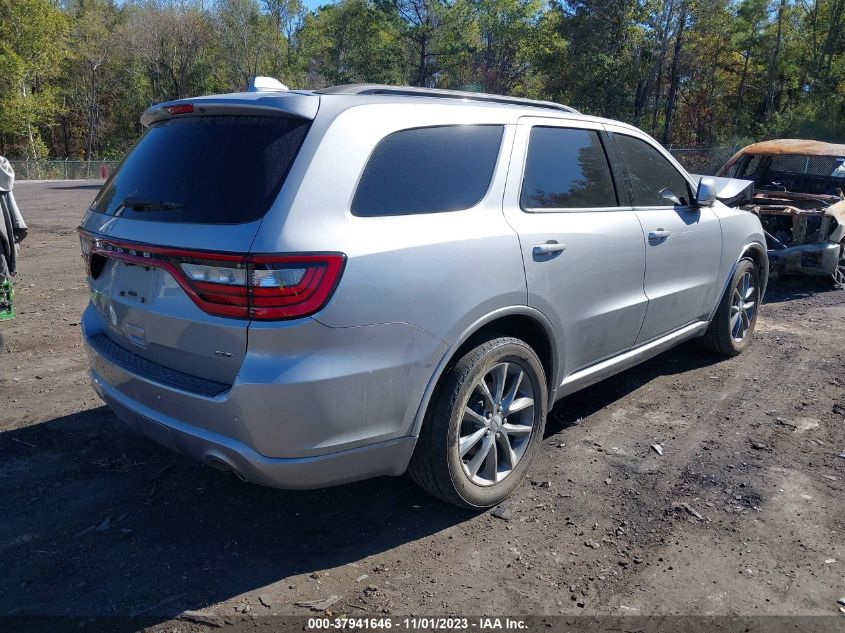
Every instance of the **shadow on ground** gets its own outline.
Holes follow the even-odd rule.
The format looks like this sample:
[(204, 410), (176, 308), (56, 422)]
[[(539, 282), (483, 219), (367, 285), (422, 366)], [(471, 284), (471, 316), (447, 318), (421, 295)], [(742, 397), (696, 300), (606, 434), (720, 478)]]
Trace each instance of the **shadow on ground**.
[(817, 295), (823, 295), (834, 292), (836, 289), (830, 276), (811, 276), (784, 276), (770, 281), (762, 305), (787, 302), (804, 299)]
[(171, 454), (120, 424), (105, 406), (0, 435), (0, 570), (0, 615), (100, 616), (131, 615), (149, 624), (185, 609), (196, 609), (299, 574), (340, 566), (421, 538), (466, 520), (473, 515), (440, 503), (420, 492), (407, 477), (386, 478), (319, 491), (282, 491), (258, 487)]
[(647, 384), (659, 376), (678, 374), (712, 365), (724, 360), (724, 358), (704, 351), (692, 341), (681, 345), (628, 370), (564, 398), (557, 403), (547, 421), (546, 436), (552, 435), (578, 423), (589, 416)]
[(55, 186), (54, 189), (65, 190), (91, 190), (98, 191), (102, 186), (102, 182), (95, 184), (87, 184), (71, 185)]

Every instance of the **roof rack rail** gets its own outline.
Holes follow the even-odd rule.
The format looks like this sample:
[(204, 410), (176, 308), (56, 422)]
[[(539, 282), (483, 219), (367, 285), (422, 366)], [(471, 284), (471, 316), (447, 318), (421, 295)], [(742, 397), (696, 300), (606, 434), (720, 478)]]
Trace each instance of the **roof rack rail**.
[(553, 102), (475, 92), (403, 86), (395, 86), (376, 84), (360, 83), (334, 86), (315, 91), (318, 94), (341, 95), (370, 95), (409, 96), (456, 99), (544, 108), (578, 114), (574, 108)]

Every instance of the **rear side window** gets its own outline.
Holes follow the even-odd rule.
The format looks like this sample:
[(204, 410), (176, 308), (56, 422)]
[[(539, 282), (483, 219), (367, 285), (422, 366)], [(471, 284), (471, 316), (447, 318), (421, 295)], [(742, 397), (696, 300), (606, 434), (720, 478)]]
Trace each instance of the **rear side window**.
[(457, 125), (419, 128), (400, 131), (383, 138), (375, 148), (365, 168), (353, 199), (351, 210), (353, 215), (367, 217), (446, 212), (467, 209), (479, 203), (489, 188), (498, 155), (504, 126), (492, 125)]
[(619, 134), (612, 135), (616, 151), (627, 172), (632, 191), (634, 206), (659, 206), (663, 207), (677, 205), (688, 206), (691, 200), (690, 190), (687, 181), (682, 175), (664, 156), (648, 143), (636, 138)]
[(95, 200), (93, 212), (148, 221), (208, 224), (234, 224), (261, 219), (276, 198), (309, 128), (309, 121), (283, 116), (228, 116), (191, 116), (154, 124), (141, 138)]
[(734, 172), (728, 176), (743, 179), (755, 180), (755, 177), (760, 168), (761, 162), (761, 155), (756, 155), (750, 156), (746, 155), (737, 160), (732, 170)]
[(531, 130), (520, 204), (524, 209), (573, 208), (589, 208), (614, 207), (618, 205), (611, 174), (602, 144), (597, 131), (548, 127), (535, 127)]
[(770, 171), (821, 176), (826, 176), (843, 177), (837, 171), (843, 163), (842, 157), (832, 156), (785, 155), (784, 155), (777, 155), (772, 157)]

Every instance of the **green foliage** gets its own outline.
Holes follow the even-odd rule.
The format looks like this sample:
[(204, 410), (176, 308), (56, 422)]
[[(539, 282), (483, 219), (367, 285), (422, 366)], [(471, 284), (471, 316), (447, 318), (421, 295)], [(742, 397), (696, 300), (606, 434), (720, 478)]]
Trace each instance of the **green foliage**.
[(68, 28), (68, 18), (48, 0), (15, 0), (0, 4), (0, 132), (3, 136), (3, 146), (9, 145), (26, 157), (36, 159), (46, 157), (46, 147), (39, 128), (50, 125), (60, 110), (59, 92), (54, 82), (58, 75), (58, 67), (67, 51), (65, 45)]
[(335, 4), (325, 6), (318, 13), (307, 15), (298, 36), (300, 48), (303, 78), (307, 86), (314, 87), (360, 82), (368, 82), (394, 84), (403, 83), (403, 52), (389, 16), (383, 11), (365, 0), (343, 0)]
[(140, 135), (139, 114), (153, 103), (195, 95), (244, 89), (251, 75), (274, 75), (292, 87), (315, 88), (341, 83), (364, 82), (446, 87), (559, 100), (587, 112), (632, 122), (675, 145), (711, 145), (782, 136), (800, 136), (842, 141), (845, 126), (845, 0), (340, 0), (307, 12), (301, 0), (5, 0), (0, 3), (0, 153), (16, 157), (118, 158)]

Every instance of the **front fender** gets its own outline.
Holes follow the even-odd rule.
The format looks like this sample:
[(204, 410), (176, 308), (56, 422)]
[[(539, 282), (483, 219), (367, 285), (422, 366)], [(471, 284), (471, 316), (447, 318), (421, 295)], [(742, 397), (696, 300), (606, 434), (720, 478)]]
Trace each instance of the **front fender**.
[(740, 262), (744, 259), (750, 258), (760, 262), (761, 289), (760, 298), (764, 297), (767, 287), (769, 275), (769, 263), (766, 246), (759, 241), (755, 240), (749, 242), (742, 247), (739, 254), (735, 259), (723, 281), (715, 303), (708, 317), (708, 322), (712, 320), (732, 278)]

